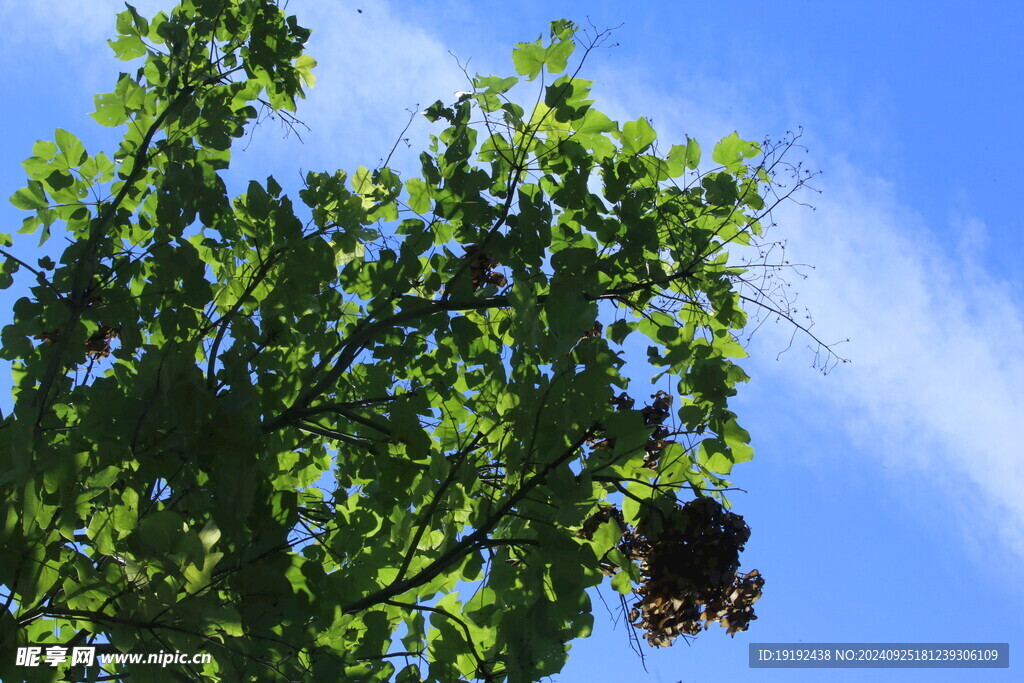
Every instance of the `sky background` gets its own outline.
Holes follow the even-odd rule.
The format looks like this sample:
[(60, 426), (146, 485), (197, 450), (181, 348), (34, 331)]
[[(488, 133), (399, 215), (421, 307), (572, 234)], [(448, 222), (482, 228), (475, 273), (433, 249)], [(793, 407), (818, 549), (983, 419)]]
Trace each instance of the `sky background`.
[[(610, 612), (596, 599), (594, 636), (576, 643), (559, 682), (606, 680), (674, 681), (739, 680), (818, 681), (1017, 680), (1011, 670), (750, 670), (746, 645), (763, 642), (1010, 642), (1011, 663), (1024, 634), (1024, 586), (1017, 573), (1024, 555), (1024, 452), (1018, 432), (1024, 421), (1024, 309), (1019, 164), (1024, 155), (1023, 5), (1015, 2), (575, 2), (415, 2), (292, 0), (288, 9), (315, 31), (308, 50), (320, 63), (317, 85), (298, 113), (310, 128), (301, 143), (272, 122), (256, 130), (245, 151), (236, 146), (232, 177), (236, 188), (271, 174), (293, 189), (304, 171), (374, 166), (387, 155), (413, 110), (469, 88), (452, 52), (473, 73), (511, 75), (511, 45), (546, 33), (549, 20), (564, 17), (600, 28), (615, 27), (617, 47), (592, 54), (581, 76), (595, 81), (596, 107), (621, 121), (647, 116), (667, 146), (695, 136), (709, 153), (715, 141), (735, 130), (748, 139), (775, 138), (803, 126), (806, 167), (822, 171), (803, 198), (815, 210), (790, 204), (778, 209), (772, 239), (785, 240), (791, 261), (813, 265), (790, 275), (799, 306), (813, 314), (815, 333), (828, 342), (849, 339), (835, 350), (852, 362), (824, 375), (811, 367), (815, 356), (800, 335), (787, 352), (790, 330), (769, 322), (754, 336), (745, 368), (752, 377), (733, 404), (758, 451), (754, 461), (736, 468), (731, 479), (748, 492), (731, 498), (754, 531), (741, 561), (767, 578), (751, 631), (729, 638), (718, 626), (692, 642), (657, 651), (645, 647), (646, 671), (630, 648), (614, 592), (604, 591)], [(105, 46), (119, 3), (106, 0), (0, 0), (4, 139), (0, 140), (0, 191), (8, 195), (25, 183), (20, 165), (36, 139), (51, 139), (57, 126), (75, 132), (92, 152), (115, 150), (114, 136), (88, 118), (94, 93), (110, 90), (123, 66)], [(431, 127), (420, 118), (406, 134), (413, 148), (400, 145), (391, 164), (411, 175)], [(4, 232), (14, 233), (24, 216), (6, 203), (0, 210)], [(13, 293), (0, 292), (0, 322), (8, 322)], [(149, 0), (136, 4), (147, 15), (169, 3)]]

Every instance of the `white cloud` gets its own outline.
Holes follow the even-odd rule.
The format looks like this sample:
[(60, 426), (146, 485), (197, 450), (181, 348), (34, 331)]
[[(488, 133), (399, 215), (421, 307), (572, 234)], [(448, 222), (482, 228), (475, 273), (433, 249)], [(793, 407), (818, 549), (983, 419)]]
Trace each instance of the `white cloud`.
[[(802, 303), (813, 312), (817, 332), (829, 339), (851, 337), (839, 350), (854, 361), (823, 380), (793, 366), (806, 364), (795, 349), (784, 363), (758, 366), (797, 395), (806, 394), (808, 404), (825, 407), (839, 417), (861, 457), (868, 454), (881, 458), (894, 478), (916, 477), (942, 488), (964, 524), (960, 530), (968, 543), (980, 535), (1007, 545), (1017, 557), (1024, 557), (1024, 467), (1017, 433), (1024, 407), (1020, 386), (1024, 385), (1024, 309), (1013, 284), (984, 269), (984, 226), (975, 220), (955, 220), (941, 232), (924, 224), (921, 217), (901, 204), (885, 181), (869, 177), (841, 161), (834, 161), (815, 211), (784, 209), (779, 216), (791, 256), (817, 266), (798, 286)], [(768, 334), (757, 346), (765, 350), (784, 343)]]
[[(373, 168), (388, 155), (410, 117), (410, 109), (421, 111), (436, 100), (454, 101), (454, 91), (466, 89), (467, 80), (444, 44), (418, 27), (405, 21), (386, 3), (367, 4), (359, 14), (351, 3), (325, 3), (307, 0), (290, 2), (287, 9), (298, 17), (300, 24), (314, 29), (306, 51), (318, 60), (316, 86), (307, 92), (307, 99), (300, 104), (298, 116), (311, 130), (302, 134), (305, 144), (299, 145), (294, 139), (284, 140), (275, 128), (257, 132), (254, 150), (238, 160), (272, 169), (283, 167), (310, 170), (344, 168), (352, 170), (358, 163)], [(420, 168), (415, 155), (426, 146), (429, 123), (420, 115), (405, 136), (410, 138), (411, 150), (400, 143), (390, 164), (415, 173)], [(258, 158), (266, 152), (273, 156), (264, 163)]]
[[(300, 24), (314, 29), (307, 51), (320, 62), (316, 72), (318, 82), (300, 106), (299, 119), (312, 129), (303, 134), (304, 146), (292, 138), (283, 141), (284, 132), (270, 121), (256, 131), (245, 155), (242, 143), (236, 148), (237, 162), (254, 168), (256, 177), (284, 169), (319, 169), (348, 168), (360, 163), (372, 167), (387, 156), (410, 116), (407, 110), (419, 105), (420, 110), (437, 99), (451, 100), (455, 91), (466, 88), (466, 79), (445, 45), (416, 25), (407, 22), (386, 3), (368, 3), (360, 14), (353, 3), (331, 3), (291, 0), (285, 10), (298, 16)], [(108, 90), (119, 67), (105, 41), (114, 35), (115, 13), (124, 10), (124, 2), (113, 0), (40, 0), (30, 3), (0, 0), (0, 17), (6, 28), (2, 54), (7, 61), (34, 48), (69, 64), (86, 93)], [(174, 6), (171, 0), (136, 0), (131, 3), (146, 17)], [(408, 133), (416, 153), (427, 141), (427, 122), (420, 115)], [(414, 156), (401, 144), (394, 156), (413, 172), (419, 168)]]
[(112, 35), (114, 31), (114, 13), (123, 9), (123, 4), (109, 0), (41, 0), (28, 3), (16, 0), (0, 0), (0, 19), (5, 23), (4, 50), (22, 50), (27, 45), (39, 45), (45, 42), (46, 49), (79, 54), (96, 46), (105, 47), (103, 39)]
[[(22, 51), (28, 46), (59, 52), (66, 56), (108, 56), (112, 54), (104, 41), (115, 35), (115, 14), (125, 10), (125, 2), (116, 0), (34, 0), (28, 3), (21, 0), (0, 0), (0, 19), (5, 27), (3, 51)], [(144, 16), (150, 16), (160, 9), (170, 7), (170, 2), (155, 0), (134, 0), (130, 3)]]
[[(119, 72), (126, 70), (124, 63), (116, 60), (106, 41), (116, 35), (115, 14), (125, 10), (125, 2), (116, 0), (35, 0), (28, 2), (17, 0), (0, 0), (0, 22), (4, 27), (3, 39), (0, 43), (0, 60), (11, 65), (5, 73), (12, 73), (12, 80), (20, 78), (29, 83), (48, 84), (49, 93), (60, 93), (62, 104), (74, 115), (91, 111), (93, 94), (111, 90)], [(168, 0), (133, 0), (133, 4), (143, 16), (151, 16), (161, 9), (172, 5)], [(39, 99), (46, 96), (37, 92), (23, 91), (15, 96)]]

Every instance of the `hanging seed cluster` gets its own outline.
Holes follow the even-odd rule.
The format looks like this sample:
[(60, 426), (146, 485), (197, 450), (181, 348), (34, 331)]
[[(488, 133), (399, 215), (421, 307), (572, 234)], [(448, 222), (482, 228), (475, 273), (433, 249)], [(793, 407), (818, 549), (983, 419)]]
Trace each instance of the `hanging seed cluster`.
[[(601, 525), (610, 520), (614, 520), (625, 538), (630, 532), (628, 526), (625, 522), (621, 510), (612, 504), (600, 505), (598, 511), (589, 516), (575, 536), (588, 540), (592, 540), (594, 534)], [(609, 559), (607, 552), (604, 557), (599, 560), (598, 567), (605, 576), (613, 576), (621, 569), (615, 562)]]
[(93, 360), (109, 357), (111, 351), (111, 346), (110, 342), (118, 337), (118, 331), (114, 328), (101, 325), (84, 343), (86, 351), (86, 356)]
[[(615, 505), (603, 505), (585, 521), (577, 533), (578, 537), (590, 540), (602, 524), (613, 519), (623, 532), (617, 550), (639, 566), (643, 583), (636, 593), (639, 597), (629, 614), (630, 623), (642, 630), (651, 646), (668, 646), (680, 635), (696, 635), (717, 621), (731, 635), (746, 630), (755, 618), (753, 605), (760, 598), (764, 580), (756, 569), (746, 574), (739, 573), (739, 556), (749, 538), (750, 530), (742, 517), (727, 510), (714, 498), (700, 497), (683, 504), (672, 504), (667, 508), (651, 505), (643, 522), (631, 530)], [(640, 412), (651, 433), (645, 445), (645, 466), (656, 470), (662, 453), (669, 444), (672, 432), (665, 423), (669, 418), (673, 396), (659, 390)], [(614, 437), (601, 437), (599, 430), (588, 443), (594, 450), (615, 448)], [(610, 400), (616, 410), (632, 410), (636, 401), (624, 392)], [(613, 575), (622, 569), (606, 554), (597, 564), (605, 575)]]
[(619, 549), (639, 564), (644, 581), (637, 593), (640, 597), (629, 614), (630, 623), (643, 630), (651, 646), (668, 646), (680, 635), (696, 635), (714, 622), (719, 622), (730, 635), (746, 630), (750, 622), (755, 619), (753, 604), (760, 598), (764, 580), (756, 570), (743, 574), (738, 573), (739, 556), (751, 532), (741, 516), (727, 511), (714, 499), (702, 497), (674, 507), (669, 513), (651, 512), (646, 520), (621, 541)]
[[(645, 445), (645, 466), (656, 470), (661, 453), (668, 445), (677, 442), (666, 439), (672, 432), (664, 424), (669, 417), (672, 400), (672, 396), (663, 391), (659, 391), (651, 396), (652, 402), (640, 410), (646, 426), (653, 428), (649, 438)], [(624, 392), (611, 399), (612, 405), (618, 410), (632, 410), (635, 404), (635, 400)], [(614, 448), (615, 438), (599, 438), (595, 437), (587, 442), (593, 449)], [(584, 336), (600, 336), (601, 328), (596, 327), (596, 334), (587, 334)]]
[(469, 268), (473, 291), (477, 291), (488, 284), (503, 288), (507, 283), (507, 278), (501, 273), (494, 270), (500, 263), (490, 254), (482, 252), (475, 243), (462, 246), (465, 252), (463, 259), (469, 259)]
[(46, 344), (55, 343), (60, 340), (61, 336), (60, 330), (57, 327), (52, 330), (44, 331), (32, 338), (39, 340)]
[(628, 533), (628, 526), (625, 524), (622, 513), (615, 505), (600, 505), (598, 511), (588, 517), (583, 524), (580, 530), (576, 535), (581, 538), (591, 540), (593, 535), (602, 524), (609, 520), (615, 520), (623, 533)]
[[(119, 330), (101, 324), (98, 329), (83, 343), (86, 357), (93, 361), (110, 356), (112, 350), (110, 342), (119, 337)], [(47, 344), (59, 342), (62, 336), (60, 330), (56, 328), (52, 330), (45, 331), (33, 337)]]
[(672, 396), (662, 390), (651, 396), (653, 402), (641, 410), (646, 426), (654, 428), (646, 445), (646, 451), (645, 466), (653, 469), (657, 469), (660, 456), (665, 447), (674, 442), (666, 439), (670, 433), (669, 428), (664, 425), (669, 416), (669, 411), (672, 401)]

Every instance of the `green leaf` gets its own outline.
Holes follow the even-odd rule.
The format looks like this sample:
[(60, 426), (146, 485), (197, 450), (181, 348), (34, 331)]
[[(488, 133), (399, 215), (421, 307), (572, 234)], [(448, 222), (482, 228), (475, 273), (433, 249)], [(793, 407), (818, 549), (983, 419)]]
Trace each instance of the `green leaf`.
[(162, 510), (150, 514), (143, 518), (139, 525), (137, 534), (140, 542), (155, 552), (166, 552), (175, 550), (185, 532), (185, 527), (182, 517), (177, 513), (171, 510)]
[(670, 151), (666, 158), (668, 165), (669, 177), (678, 177), (682, 175), (687, 167), (686, 146), (682, 145), (673, 145), (670, 149)]
[(686, 166), (692, 170), (696, 170), (699, 165), (701, 158), (701, 149), (697, 141), (691, 138), (687, 138), (686, 151)]
[(575, 47), (575, 43), (570, 39), (557, 40), (546, 49), (544, 59), (545, 65), (550, 73), (555, 74), (564, 72), (566, 68), (568, 60), (574, 51)]
[(478, 75), (473, 80), (474, 87), (483, 91), (488, 94), (499, 95), (505, 93), (518, 83), (517, 77), (507, 77), (503, 78), (495, 76), (491, 76), (483, 77)]
[(512, 53), (512, 60), (516, 72), (532, 81), (540, 72), (544, 65), (547, 52), (539, 39), (530, 43), (518, 43)]
[(371, 172), (366, 167), (360, 166), (352, 177), (352, 188), (354, 193), (364, 195), (369, 195), (372, 191), (374, 187)]
[(618, 543), (622, 536), (622, 531), (615, 520), (608, 520), (600, 525), (593, 535), (592, 544), (598, 558), (602, 557), (604, 554)]
[(31, 210), (44, 209), (50, 205), (43, 190), (42, 184), (37, 181), (30, 181), (26, 187), (18, 190), (11, 196), (10, 201), (16, 208), (24, 210)]
[(244, 626), (243, 628), (241, 617), (237, 611), (226, 605), (218, 605), (204, 607), (204, 615), (207, 621), (218, 630), (229, 636), (240, 637), (244, 637)]
[(311, 88), (315, 86), (316, 78), (312, 71), (317, 65), (317, 61), (309, 55), (303, 54), (298, 57), (294, 63), (294, 67), (306, 87)]
[(643, 153), (650, 147), (657, 137), (656, 133), (646, 119), (642, 118), (625, 123), (622, 128), (621, 136), (623, 152), (628, 155), (633, 156)]
[(724, 475), (729, 475), (735, 462), (730, 452), (720, 439), (714, 438), (709, 439), (704, 439), (700, 444), (698, 452), (698, 460), (702, 466), (713, 472)]
[(574, 139), (587, 149), (593, 152), (595, 160), (600, 161), (613, 155), (615, 148), (613, 141), (605, 134), (616, 132), (617, 128), (615, 123), (604, 114), (592, 108), (588, 108), (582, 118), (572, 122), (576, 132)]
[[(148, 20), (146, 18), (139, 14), (136, 8), (130, 4), (126, 3), (127, 12), (130, 13), (132, 20), (132, 24), (140, 36), (146, 36), (149, 32), (150, 28)], [(128, 31), (123, 31), (119, 28), (118, 30), (125, 33)]]
[(78, 138), (72, 134), (62, 129), (57, 129), (55, 133), (55, 141), (60, 151), (66, 160), (68, 167), (75, 167), (81, 165), (88, 157), (87, 153), (84, 146)]
[(616, 574), (612, 580), (611, 585), (613, 589), (623, 595), (629, 595), (633, 590), (633, 585), (627, 572), (621, 571)]
[(596, 110), (588, 109), (583, 118), (575, 127), (576, 132), (580, 135), (592, 135), (610, 132), (617, 130), (615, 124), (604, 114)]
[(139, 36), (131, 35), (123, 35), (114, 40), (108, 40), (108, 44), (113, 51), (116, 58), (123, 61), (129, 61), (143, 56), (147, 53), (147, 49), (143, 41)]
[(116, 28), (119, 34), (126, 35), (145, 35), (148, 31), (148, 22), (137, 12), (136, 8), (129, 4), (125, 3), (126, 10), (121, 12), (116, 15)]
[(738, 173), (744, 170), (743, 160), (757, 156), (761, 150), (759, 143), (743, 140), (739, 137), (737, 131), (720, 140), (716, 145), (712, 155), (714, 162), (726, 167), (730, 172)]
[(128, 121), (132, 114), (145, 108), (145, 90), (127, 75), (123, 74), (113, 92), (99, 94), (93, 97), (96, 109), (91, 115), (99, 124), (110, 127), (116, 127)]
[(431, 200), (428, 187), (420, 178), (411, 178), (406, 184), (406, 190), (408, 193), (408, 204), (410, 209), (414, 212), (421, 215), (426, 214), (430, 211), (431, 205)]
[(734, 177), (728, 173), (718, 172), (708, 174), (702, 179), (701, 183), (706, 191), (706, 196), (709, 203), (716, 206), (731, 206), (735, 204), (739, 198), (738, 189)]

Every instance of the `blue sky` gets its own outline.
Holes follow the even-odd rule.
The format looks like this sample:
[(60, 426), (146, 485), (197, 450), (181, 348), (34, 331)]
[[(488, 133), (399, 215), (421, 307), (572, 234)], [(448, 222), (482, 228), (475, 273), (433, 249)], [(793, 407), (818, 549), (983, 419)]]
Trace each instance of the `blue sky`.
[[(625, 628), (596, 601), (597, 627), (593, 638), (575, 643), (569, 664), (557, 681), (854, 680), (1014, 680), (1013, 670), (749, 670), (748, 642), (1010, 642), (1011, 661), (1024, 633), (1024, 590), (1015, 570), (1024, 558), (1024, 453), (1015, 426), (1024, 423), (1024, 300), (1019, 193), (1018, 161), (1024, 157), (1024, 81), (1021, 77), (1024, 7), (1016, 3), (893, 2), (825, 3), (554, 2), (478, 3), (431, 0), (416, 3), (292, 0), (289, 8), (315, 31), (309, 50), (320, 62), (319, 81), (299, 115), (312, 128), (301, 145), (270, 124), (257, 131), (246, 152), (236, 151), (236, 181), (274, 175), (293, 188), (301, 170), (371, 166), (386, 156), (412, 108), (467, 88), (450, 51), (469, 64), (469, 72), (509, 74), (512, 43), (535, 38), (559, 16), (616, 29), (617, 48), (595, 53), (582, 75), (595, 81), (596, 106), (621, 120), (647, 115), (668, 145), (695, 136), (707, 148), (734, 129), (754, 140), (803, 126), (807, 166), (821, 171), (812, 210), (789, 205), (778, 211), (774, 239), (785, 239), (791, 260), (816, 266), (792, 281), (823, 339), (851, 339), (836, 349), (853, 362), (825, 376), (810, 368), (813, 355), (800, 338), (786, 354), (789, 330), (768, 323), (755, 336), (746, 366), (753, 379), (734, 404), (757, 449), (756, 460), (735, 470), (733, 480), (749, 492), (732, 499), (754, 530), (742, 566), (761, 570), (767, 585), (751, 630), (732, 639), (716, 628), (688, 645), (645, 651), (648, 674), (628, 646)], [(89, 119), (93, 94), (111, 88), (119, 67), (105, 46), (118, 4), (107, 0), (0, 0), (5, 137), (0, 143), (0, 180), (8, 195), (23, 184), (20, 161), (60, 126), (80, 135), (90, 149), (112, 148), (112, 137)], [(419, 121), (409, 130), (413, 150), (398, 149), (394, 164), (408, 170), (430, 127)], [(3, 205), (4, 232), (13, 232), (22, 216)], [(168, 3), (138, 2), (147, 13)]]

